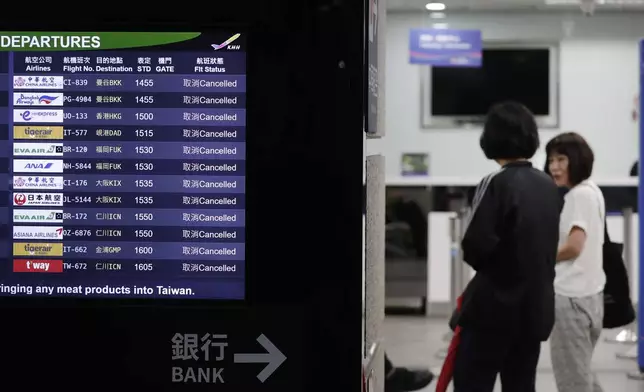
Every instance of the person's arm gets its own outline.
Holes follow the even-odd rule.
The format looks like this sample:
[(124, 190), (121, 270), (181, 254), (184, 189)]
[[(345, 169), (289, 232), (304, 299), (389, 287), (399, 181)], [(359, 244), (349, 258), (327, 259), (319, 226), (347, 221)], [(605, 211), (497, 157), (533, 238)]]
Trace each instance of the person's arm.
[(501, 199), (500, 190), (497, 186), (503, 184), (494, 184), (494, 174), (483, 179), (477, 188), (472, 204), (472, 211), (470, 220), (461, 243), (464, 261), (476, 271), (484, 268), (498, 244), (500, 240), (496, 233), (496, 228), (499, 221), (503, 216), (504, 203)]
[(589, 225), (589, 219), (595, 214), (600, 214), (600, 209), (592, 199), (598, 197), (590, 190), (585, 190), (581, 192), (570, 193), (570, 197), (566, 200), (562, 213), (562, 218), (568, 225), (568, 236), (563, 244), (559, 246), (556, 259), (557, 262), (564, 261), (573, 261), (580, 255), (584, 248), (587, 237), (587, 232)]
[(586, 239), (586, 234), (585, 230), (575, 225), (571, 230), (569, 234), (566, 242), (559, 247), (556, 260), (558, 262), (563, 261), (567, 261), (576, 259), (581, 253), (585, 245)]

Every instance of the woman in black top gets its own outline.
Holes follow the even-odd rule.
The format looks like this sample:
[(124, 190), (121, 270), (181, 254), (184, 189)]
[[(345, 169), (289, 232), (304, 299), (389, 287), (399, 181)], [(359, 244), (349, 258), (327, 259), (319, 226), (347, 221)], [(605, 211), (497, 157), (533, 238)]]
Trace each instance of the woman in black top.
[(472, 213), (462, 242), (463, 258), (477, 273), (464, 293), (461, 313), (458, 322), (461, 329), (461, 336), (454, 365), (454, 392), (492, 392), (499, 373), (504, 392), (535, 392), (536, 368), (540, 352), (541, 342), (548, 339), (554, 322), (554, 271), (559, 232), (559, 219), (562, 203), (556, 186), (550, 177), (533, 167), (529, 161), (540, 145), (537, 126), (532, 113), (520, 103), (506, 102), (494, 106), (488, 114), (480, 141), (480, 145), (487, 158), (494, 160), (501, 166), (499, 170), (485, 177), (477, 187), (472, 204)]

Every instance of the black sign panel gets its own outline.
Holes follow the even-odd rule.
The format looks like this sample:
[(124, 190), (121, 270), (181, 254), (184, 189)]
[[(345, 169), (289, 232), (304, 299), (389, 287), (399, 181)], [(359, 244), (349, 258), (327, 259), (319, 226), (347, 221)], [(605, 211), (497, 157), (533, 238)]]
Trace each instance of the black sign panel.
[(365, 47), (367, 55), (365, 75), (367, 79), (366, 87), (367, 89), (367, 99), (366, 132), (371, 135), (378, 135), (379, 81), (379, 60), (378, 49), (380, 33), (381, 20), (385, 18), (384, 11), (384, 7), (378, 6), (382, 1), (383, 5), (385, 0), (365, 0), (366, 21), (365, 25), (367, 30), (366, 36), (367, 40)]
[[(5, 184), (0, 202), (0, 306), (5, 321), (1, 326), (4, 383), (32, 390), (61, 388), (96, 390), (133, 388), (160, 391), (352, 391), (361, 388), (361, 232), (362, 134), (353, 132), (363, 126), (363, 81), (364, 13), (361, 4), (335, 2), (310, 8), (306, 2), (284, 1), (258, 3), (239, 1), (217, 5), (217, 12), (191, 12), (189, 20), (179, 20), (180, 8), (152, 22), (150, 16), (127, 12), (127, 17), (57, 21), (42, 13), (27, 20), (14, 19), (3, 24), (4, 36), (32, 37), (0, 41), (0, 45), (45, 45), (41, 37), (81, 37), (77, 39), (49, 38), (48, 45), (83, 45), (59, 52), (16, 47), (0, 52), (0, 121)], [(133, 38), (140, 32), (197, 34), (191, 39), (147, 47)], [(98, 35), (131, 32), (118, 39), (134, 47), (88, 50)], [(225, 90), (185, 93), (183, 89), (209, 87), (211, 82)], [(181, 82), (170, 81), (170, 66), (181, 67)], [(61, 81), (62, 89), (39, 89), (39, 85), (58, 86)], [(182, 126), (203, 119), (206, 124)], [(62, 99), (62, 110), (51, 107)], [(96, 109), (99, 95), (103, 109)]]

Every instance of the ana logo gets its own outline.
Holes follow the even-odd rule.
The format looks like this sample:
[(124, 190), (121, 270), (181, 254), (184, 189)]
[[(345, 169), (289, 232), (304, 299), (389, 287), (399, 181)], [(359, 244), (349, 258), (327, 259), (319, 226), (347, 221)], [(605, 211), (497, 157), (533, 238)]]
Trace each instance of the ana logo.
[(26, 195), (21, 193), (19, 194), (15, 194), (14, 197), (14, 204), (17, 206), (22, 206), (26, 203), (27, 199)]
[(59, 97), (55, 96), (44, 95), (39, 98), (39, 102), (41, 103), (50, 104), (58, 98)]
[(21, 115), (22, 119), (26, 121), (30, 121), (32, 119), (31, 112), (29, 111), (25, 111), (21, 113)]
[(25, 172), (32, 173), (43, 172), (58, 173), (62, 173), (64, 169), (63, 160), (56, 160), (34, 159), (29, 160), (25, 159), (14, 159), (13, 162), (14, 172), (17, 173)]
[(48, 169), (52, 167), (53, 166), (53, 162), (48, 162), (50, 163), (29, 163), (25, 164), (25, 169)]

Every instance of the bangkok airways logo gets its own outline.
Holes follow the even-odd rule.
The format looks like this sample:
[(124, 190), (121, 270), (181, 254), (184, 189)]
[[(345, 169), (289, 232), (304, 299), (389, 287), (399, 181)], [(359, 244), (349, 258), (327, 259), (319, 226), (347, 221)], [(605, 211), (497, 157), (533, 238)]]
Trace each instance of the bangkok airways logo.
[(63, 97), (63, 93), (48, 93), (44, 94), (40, 93), (22, 93), (18, 92), (13, 94), (14, 100), (14, 106), (62, 106), (64, 98)]
[(41, 103), (48, 104), (46, 105), (50, 104), (56, 100), (59, 97), (55, 96), (44, 95), (39, 98), (39, 102)]

